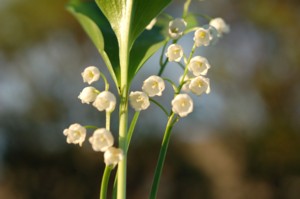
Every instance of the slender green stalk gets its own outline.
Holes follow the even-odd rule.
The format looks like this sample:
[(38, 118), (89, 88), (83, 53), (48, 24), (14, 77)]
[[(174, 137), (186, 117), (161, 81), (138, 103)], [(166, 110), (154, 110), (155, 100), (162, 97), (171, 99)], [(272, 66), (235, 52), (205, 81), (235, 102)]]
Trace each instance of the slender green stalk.
[(110, 166), (106, 166), (102, 177), (100, 196), (100, 199), (106, 199), (107, 197), (107, 192), (108, 184), (110, 176), (112, 169)]
[(107, 80), (107, 79), (104, 74), (100, 73), (101, 76), (104, 81), (105, 85), (105, 90), (108, 91), (109, 89), (109, 84)]
[(161, 147), (157, 164), (155, 171), (154, 178), (152, 185), (150, 194), (149, 199), (155, 199), (156, 197), (159, 185), (160, 179), (162, 172), (165, 159), (167, 151), (171, 133), (171, 131), (175, 123), (174, 120), (175, 114), (173, 113), (172, 112), (169, 118), (164, 135), (164, 136)]
[(148, 99), (155, 104), (168, 116), (169, 116), (169, 114), (165, 108), (158, 102), (155, 100), (151, 98)]
[(185, 4), (184, 2), (183, 14), (183, 18), (185, 18), (187, 16), (189, 8), (191, 1), (192, 0), (186, 0)]
[(132, 11), (133, 4), (133, 0), (126, 0), (126, 5), (124, 10), (125, 12), (125, 16), (121, 22), (122, 26), (121, 32), (122, 30), (121, 38), (119, 42), (120, 52), (119, 50), (120, 62), (120, 70), (121, 74), (120, 89), (120, 96), (121, 102), (120, 100), (119, 119), (119, 148), (121, 148), (123, 152), (123, 159), (118, 164), (118, 169), (117, 176), (118, 174), (117, 191), (117, 199), (126, 199), (126, 194), (127, 160), (127, 154), (126, 149), (127, 145), (126, 140), (127, 133), (128, 113), (128, 92), (129, 88), (128, 77), (129, 57), (130, 53), (129, 38), (130, 34), (131, 18), (133, 14)]
[(87, 126), (83, 126), (87, 129), (97, 129), (99, 127), (91, 125), (85, 125)]
[(136, 111), (132, 119), (130, 126), (128, 130), (127, 137), (127, 143), (126, 152), (128, 152), (129, 147), (131, 140), (136, 124), (139, 117), (140, 111)]
[(111, 112), (107, 112), (106, 110), (106, 129), (109, 130), (110, 130), (110, 124)]

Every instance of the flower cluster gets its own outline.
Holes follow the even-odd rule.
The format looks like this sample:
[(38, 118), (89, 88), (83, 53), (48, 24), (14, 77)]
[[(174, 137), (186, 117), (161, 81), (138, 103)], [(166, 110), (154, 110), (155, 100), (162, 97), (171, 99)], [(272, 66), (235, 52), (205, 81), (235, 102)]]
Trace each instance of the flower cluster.
[[(115, 167), (123, 158), (123, 154), (122, 150), (117, 148), (113, 147), (114, 139), (112, 134), (109, 129), (109, 125), (105, 128), (97, 128), (89, 139), (90, 144), (91, 144), (94, 151), (104, 152), (104, 161), (107, 166)], [(95, 88), (91, 86), (85, 87), (80, 93), (78, 97), (82, 103), (90, 104), (91, 103), (97, 110), (102, 111), (106, 111), (108, 117), (110, 117), (110, 113), (114, 111), (116, 104), (116, 98), (114, 94), (107, 90), (108, 86), (106, 84), (106, 90), (101, 92)], [(63, 133), (67, 138), (67, 143), (79, 144), (81, 146), (85, 140), (87, 132), (86, 128), (77, 123), (76, 123), (69, 126), (69, 128), (64, 130)], [(88, 66), (81, 74), (84, 82), (88, 83), (89, 85), (99, 80), (101, 75), (101, 74), (98, 68), (94, 66)], [(101, 76), (104, 78), (106, 76)], [(106, 79), (105, 82), (107, 84)]]

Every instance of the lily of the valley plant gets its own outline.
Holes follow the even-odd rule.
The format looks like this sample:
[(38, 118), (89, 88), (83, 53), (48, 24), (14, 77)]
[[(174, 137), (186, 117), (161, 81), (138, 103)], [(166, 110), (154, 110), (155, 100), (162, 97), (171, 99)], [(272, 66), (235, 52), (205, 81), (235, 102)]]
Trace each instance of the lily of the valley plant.
[[(170, 4), (172, 0), (103, 0), (87, 1), (73, 0), (67, 5), (68, 9), (77, 19), (98, 50), (107, 67), (118, 93), (112, 93), (107, 79), (98, 67), (92, 66), (86, 67), (81, 74), (84, 83), (89, 84), (79, 94), (78, 98), (85, 104), (92, 106), (100, 112), (106, 112), (106, 126), (72, 124), (63, 131), (67, 142), (81, 146), (86, 139), (90, 142), (93, 151), (103, 153), (106, 166), (103, 175), (100, 193), (100, 199), (106, 199), (109, 179), (114, 181), (112, 197), (118, 199), (126, 199), (127, 157), (130, 141), (141, 111), (145, 111), (152, 103), (159, 107), (168, 119), (164, 133), (162, 144), (153, 178), (153, 183), (149, 195), (149, 199), (156, 199), (157, 192), (172, 129), (180, 119), (189, 115), (194, 110), (194, 104), (191, 95), (201, 96), (210, 92), (210, 82), (206, 75), (211, 66), (205, 57), (195, 54), (197, 48), (204, 48), (212, 44), (225, 33), (229, 32), (229, 28), (222, 18), (211, 18), (202, 14), (189, 12), (190, 0), (184, 1), (182, 16), (174, 18), (166, 13), (162, 14), (163, 9)], [(157, 64), (158, 68), (157, 74), (153, 74), (143, 82), (140, 90), (131, 91), (131, 82), (145, 62), (156, 52), (162, 48), (160, 59)], [(164, 107), (152, 97), (158, 98), (163, 95), (166, 83), (171, 84), (174, 91), (174, 96), (169, 107)], [(164, 71), (169, 62), (173, 62), (183, 70), (178, 82), (172, 82)], [(114, 138), (110, 130), (111, 113), (118, 108), (119, 114), (119, 138)], [(185, 50), (178, 42), (186, 34), (193, 35), (193, 46)], [(206, 24), (197, 24), (197, 17), (202, 17), (206, 20)], [(117, 174), (114, 179), (110, 179), (110, 174), (113, 169), (117, 169)], [(96, 86), (97, 81), (103, 81), (106, 88), (100, 88)], [(133, 119), (129, 120), (128, 113), (130, 109), (135, 112)]]

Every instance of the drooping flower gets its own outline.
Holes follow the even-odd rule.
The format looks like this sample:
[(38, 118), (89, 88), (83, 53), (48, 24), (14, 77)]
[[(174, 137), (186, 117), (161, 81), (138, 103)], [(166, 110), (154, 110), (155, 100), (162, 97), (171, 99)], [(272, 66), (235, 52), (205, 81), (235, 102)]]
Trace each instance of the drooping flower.
[(188, 70), (192, 72), (195, 76), (204, 75), (206, 75), (208, 70), (210, 67), (210, 66), (206, 58), (200, 56), (197, 56), (193, 57), (190, 61), (190, 62), (188, 66)]
[(149, 98), (145, 92), (137, 91), (133, 92), (131, 92), (129, 96), (129, 100), (131, 105), (135, 110), (135, 111), (139, 111), (147, 109), (149, 106), (150, 105)]
[(222, 18), (214, 18), (216, 19), (212, 19), (209, 24), (215, 28), (216, 28), (216, 29), (218, 32), (218, 36), (221, 37), (223, 33), (229, 33), (230, 29), (229, 27)]
[(84, 142), (86, 135), (86, 129), (84, 127), (77, 123), (73, 123), (75, 124), (70, 125), (68, 129), (64, 129), (63, 133), (66, 137), (67, 135), (67, 143), (79, 144), (79, 146), (82, 146), (83, 141)]
[(172, 101), (172, 111), (177, 114), (181, 117), (185, 117), (186, 116), (193, 111), (193, 102), (190, 96), (186, 94), (178, 94)]
[(163, 91), (165, 88), (165, 84), (162, 78), (158, 76), (153, 75), (146, 79), (143, 84), (142, 89), (149, 97), (157, 96), (161, 96)]
[(198, 77), (193, 78), (190, 83), (189, 88), (193, 93), (197, 95), (201, 95), (204, 91), (206, 94), (210, 93), (210, 84), (209, 79), (202, 76), (198, 76)]
[(106, 151), (109, 147), (113, 146), (114, 140), (113, 136), (111, 132), (104, 128), (98, 128), (100, 129), (96, 129), (93, 134), (89, 139), (89, 141), (91, 144), (94, 151), (99, 151), (103, 152)]
[(113, 93), (112, 93), (108, 91), (104, 91), (97, 95), (97, 96), (93, 104), (93, 106), (99, 110), (100, 111), (104, 111), (110, 112), (114, 111), (116, 104), (116, 98)]
[(169, 22), (169, 36), (173, 39), (178, 39), (183, 33), (186, 27), (187, 23), (181, 18), (177, 18)]
[(179, 62), (181, 59), (183, 55), (183, 50), (181, 46), (177, 44), (172, 44), (168, 47), (166, 55), (171, 63), (171, 61)]
[(210, 42), (211, 39), (210, 32), (209, 30), (203, 28), (199, 28), (195, 31), (194, 36), (194, 38), (193, 38), (195, 42), (196, 47), (204, 46), (208, 46)]
[(100, 72), (98, 68), (94, 66), (90, 66), (86, 68), (85, 69), (81, 74), (83, 79), (83, 82), (88, 82), (86, 83), (90, 84), (98, 80), (99, 80), (100, 76)]
[(123, 152), (120, 148), (111, 147), (107, 149), (104, 154), (104, 161), (107, 166), (115, 167), (123, 158), (124, 157)]
[(89, 86), (90, 87), (85, 87), (80, 93), (78, 97), (81, 101), (83, 103), (89, 104), (89, 103), (93, 102), (96, 98), (99, 92), (98, 90), (93, 87)]
[(152, 29), (155, 24), (156, 24), (157, 20), (156, 18), (153, 18), (149, 24), (147, 25), (145, 29), (150, 30)]

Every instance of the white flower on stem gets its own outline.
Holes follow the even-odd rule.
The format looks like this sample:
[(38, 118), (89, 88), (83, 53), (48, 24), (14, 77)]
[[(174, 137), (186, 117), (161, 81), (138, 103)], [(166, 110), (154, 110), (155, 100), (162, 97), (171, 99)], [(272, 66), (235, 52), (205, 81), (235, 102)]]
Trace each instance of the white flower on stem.
[(153, 75), (146, 79), (143, 84), (142, 89), (149, 97), (157, 96), (161, 96), (163, 91), (165, 88), (165, 84), (162, 78), (158, 76)]
[(173, 39), (178, 39), (183, 33), (186, 27), (187, 23), (181, 18), (177, 18), (169, 22), (169, 36)]
[(120, 148), (111, 147), (107, 149), (104, 154), (104, 161), (107, 166), (115, 167), (123, 158), (124, 157), (123, 152)]
[(195, 42), (196, 47), (204, 46), (208, 46), (210, 42), (211, 38), (210, 31), (206, 29), (202, 28), (198, 28), (195, 32), (194, 34), (194, 38), (193, 38)]
[(189, 64), (188, 65), (188, 70), (192, 72), (195, 76), (204, 75), (206, 75), (208, 70), (210, 67), (210, 66), (206, 58), (200, 56), (196, 56), (191, 59)]
[(147, 30), (151, 30), (156, 23), (157, 21), (156, 17), (155, 19), (154, 17), (151, 21), (146, 27)]
[(150, 105), (149, 98), (145, 92), (137, 91), (133, 92), (131, 92), (129, 96), (129, 100), (131, 105), (135, 110), (135, 111), (139, 111), (147, 109), (149, 106)]
[(89, 103), (93, 102), (96, 98), (99, 92), (98, 90), (93, 87), (89, 86), (90, 87), (85, 87), (80, 93), (78, 97), (81, 101), (83, 103), (89, 104)]
[(218, 32), (218, 36), (221, 37), (223, 33), (229, 33), (230, 29), (229, 27), (222, 18), (214, 18), (216, 19), (212, 19), (209, 24), (210, 25), (214, 27)]
[(201, 95), (204, 91), (206, 94), (210, 93), (210, 84), (209, 79), (202, 76), (198, 76), (198, 77), (193, 78), (190, 83), (189, 88), (193, 93), (197, 95)]
[(106, 151), (109, 147), (113, 146), (114, 140), (113, 136), (111, 132), (104, 128), (98, 128), (100, 129), (96, 129), (93, 134), (89, 139), (89, 141), (91, 144), (94, 151), (99, 151), (103, 152)]
[(64, 129), (63, 133), (66, 137), (67, 135), (67, 143), (79, 144), (79, 146), (82, 146), (83, 141), (84, 142), (86, 135), (86, 129), (84, 127), (77, 123), (73, 123), (75, 124), (70, 125), (68, 129)]
[(181, 59), (183, 55), (183, 50), (181, 46), (177, 44), (172, 44), (168, 47), (166, 55), (171, 63), (171, 61), (179, 62)]
[[(190, 78), (189, 74), (186, 74), (184, 80), (185, 81), (186, 81), (183, 85), (181, 89), (181, 90), (185, 92), (189, 92), (190, 91), (189, 88), (190, 81), (189, 81), (191, 77)], [(181, 77), (180, 75), (179, 82), (179, 84), (182, 80), (183, 75)]]
[(90, 84), (98, 80), (99, 80), (100, 76), (100, 72), (98, 68), (94, 66), (90, 66), (86, 68), (85, 69), (81, 74), (83, 79), (83, 82), (88, 82), (86, 83)]
[(97, 96), (93, 104), (93, 106), (99, 110), (100, 111), (104, 111), (110, 112), (114, 111), (116, 104), (116, 98), (113, 93), (112, 93), (108, 91), (104, 91), (97, 95)]
[(172, 101), (172, 111), (177, 114), (181, 117), (185, 117), (186, 116), (193, 111), (193, 102), (190, 96), (186, 94), (178, 94)]

